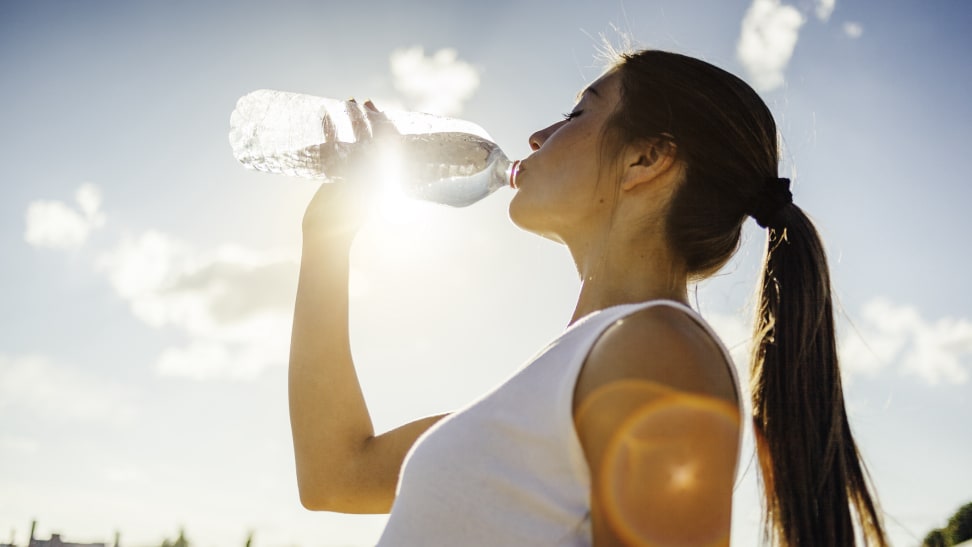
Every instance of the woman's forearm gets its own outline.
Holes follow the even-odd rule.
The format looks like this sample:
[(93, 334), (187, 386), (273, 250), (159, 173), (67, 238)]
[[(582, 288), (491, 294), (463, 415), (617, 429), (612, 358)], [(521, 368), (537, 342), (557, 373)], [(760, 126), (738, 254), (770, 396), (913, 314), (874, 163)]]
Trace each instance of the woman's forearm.
[(360, 480), (357, 470), (365, 447), (374, 435), (373, 426), (352, 361), (349, 336), (348, 313), (349, 240), (306, 240), (300, 270), (292, 333), (289, 370), (289, 399), (298, 481), (302, 503), (309, 508), (327, 508), (329, 498), (346, 498), (346, 491), (356, 489)]

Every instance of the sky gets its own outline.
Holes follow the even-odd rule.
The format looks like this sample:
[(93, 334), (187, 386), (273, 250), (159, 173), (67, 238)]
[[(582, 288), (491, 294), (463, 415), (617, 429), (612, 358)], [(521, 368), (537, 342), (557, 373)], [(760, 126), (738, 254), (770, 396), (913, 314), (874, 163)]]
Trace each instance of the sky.
[[(602, 38), (695, 55), (739, 75), (755, 86), (776, 116), (784, 145), (781, 175), (793, 178), (794, 200), (813, 217), (825, 240), (839, 306), (839, 334), (849, 418), (882, 503), (893, 546), (913, 546), (972, 497), (968, 418), (972, 412), (972, 292), (968, 288), (971, 191), (967, 149), (972, 137), (971, 5), (965, 2), (802, 0), (396, 2), (27, 2), (0, 2), (0, 301), (5, 314), (0, 331), (0, 540), (24, 544), (34, 518), (40, 538), (56, 532), (73, 541), (112, 541), (116, 530), (125, 546), (149, 547), (184, 531), (195, 547), (241, 546), (252, 532), (254, 547), (368, 545), (378, 539), (385, 517), (308, 512), (298, 502), (287, 410), (286, 365), (300, 245), (300, 218), (316, 183), (244, 170), (232, 157), (227, 138), (230, 114), (239, 96), (265, 87), (335, 98), (372, 98), (380, 107), (414, 109), (461, 117), (481, 124), (513, 159), (529, 154), (528, 136), (570, 110), (576, 93), (599, 75)], [(360, 379), (378, 431), (462, 406), (501, 382), (566, 327), (580, 286), (566, 249), (514, 228), (505, 212), (512, 192), (505, 189), (464, 210), (388, 197), (355, 242), (352, 266), (352, 342)], [(740, 253), (719, 275), (692, 288), (692, 302), (732, 350), (745, 383), (747, 336), (764, 234), (748, 221)], [(754, 545), (759, 531), (759, 500), (747, 437), (734, 502), (733, 544)]]

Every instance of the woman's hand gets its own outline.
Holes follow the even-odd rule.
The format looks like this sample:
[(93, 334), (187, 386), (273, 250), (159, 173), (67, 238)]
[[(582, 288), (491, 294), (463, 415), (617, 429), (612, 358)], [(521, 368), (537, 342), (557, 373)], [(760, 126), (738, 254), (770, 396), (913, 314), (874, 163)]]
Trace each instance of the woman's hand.
[(352, 144), (331, 141), (330, 145), (322, 145), (321, 155), (332, 176), (331, 180), (323, 183), (310, 202), (305, 212), (302, 225), (305, 239), (336, 238), (350, 244), (375, 202), (374, 195), (382, 186), (383, 149), (386, 144), (394, 142), (398, 134), (393, 124), (368, 100), (362, 106), (352, 99), (346, 102), (356, 142)]

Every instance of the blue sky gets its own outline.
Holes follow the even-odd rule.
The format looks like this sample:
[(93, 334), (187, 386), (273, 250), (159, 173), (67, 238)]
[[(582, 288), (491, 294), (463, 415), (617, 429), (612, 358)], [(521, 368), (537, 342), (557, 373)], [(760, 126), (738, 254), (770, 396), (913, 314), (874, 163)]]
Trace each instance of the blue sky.
[[(299, 245), (299, 220), (314, 184), (243, 170), (232, 158), (227, 140), (228, 118), (237, 98), (254, 89), (271, 88), (335, 97), (371, 97), (381, 106), (441, 108), (483, 125), (512, 158), (528, 154), (527, 136), (569, 110), (576, 92), (598, 75), (599, 34), (617, 42), (616, 26), (643, 45), (697, 55), (744, 77), (758, 87), (776, 116), (786, 146), (782, 174), (793, 177), (795, 199), (815, 218), (825, 238), (842, 310), (840, 331), (851, 420), (881, 496), (894, 545), (913, 545), (972, 497), (972, 436), (966, 434), (972, 366), (972, 292), (968, 288), (971, 190), (966, 148), (972, 140), (970, 41), (972, 7), (962, 2), (774, 0), (609, 2), (517, 2), (234, 3), (0, 2), (0, 213), (0, 298), (7, 313), (0, 331), (0, 539), (24, 543), (30, 519), (38, 519), (40, 536), (59, 531), (72, 540), (108, 541), (118, 529), (125, 545), (155, 545), (184, 527), (198, 547), (241, 544), (251, 529), (257, 545), (366, 545), (376, 540), (384, 518), (306, 513), (297, 500), (286, 407), (286, 356)], [(352, 336), (362, 382), (378, 429), (462, 405), (500, 382), (564, 327), (579, 285), (565, 250), (514, 228), (505, 216), (509, 192), (503, 191), (463, 211), (391, 199), (355, 243)], [(742, 357), (763, 234), (748, 225), (745, 245), (723, 274), (698, 286), (694, 303)], [(734, 514), (734, 543), (753, 545), (759, 523), (753, 471), (741, 473)], [(448, 98), (422, 85), (432, 75), (447, 84)]]

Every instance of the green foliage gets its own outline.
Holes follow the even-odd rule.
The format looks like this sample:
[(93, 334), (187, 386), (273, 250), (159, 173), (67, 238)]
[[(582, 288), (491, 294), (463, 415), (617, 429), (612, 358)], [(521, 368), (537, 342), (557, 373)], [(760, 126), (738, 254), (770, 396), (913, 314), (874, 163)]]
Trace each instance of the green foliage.
[(967, 540), (972, 539), (972, 503), (968, 503), (960, 508), (949, 520), (946, 532), (951, 546)]
[(179, 536), (172, 547), (189, 547), (189, 542), (185, 537), (184, 530), (180, 530)]
[(972, 503), (967, 503), (958, 509), (954, 515), (949, 519), (948, 524), (945, 528), (933, 530), (927, 534), (920, 547), (950, 547), (972, 539)]
[(921, 547), (949, 547), (952, 545), (947, 539), (944, 530), (940, 529), (935, 529), (928, 533), (922, 542)]
[(167, 538), (163, 540), (160, 547), (190, 547), (190, 542), (186, 539), (185, 535), (184, 530), (180, 529), (178, 538), (174, 541), (172, 541)]

